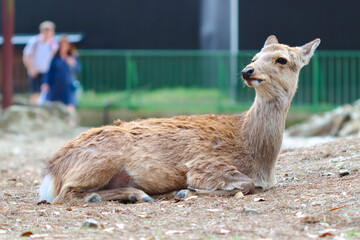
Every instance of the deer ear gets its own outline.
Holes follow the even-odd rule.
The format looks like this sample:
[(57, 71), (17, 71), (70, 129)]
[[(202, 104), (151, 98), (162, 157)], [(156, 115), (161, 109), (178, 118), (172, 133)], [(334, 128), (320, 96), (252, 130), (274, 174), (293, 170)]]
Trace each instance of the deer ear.
[(272, 35), (268, 37), (264, 44), (264, 47), (268, 45), (274, 44), (278, 44), (279, 43), (277, 38), (275, 37), (277, 36)]
[(318, 37), (317, 39), (313, 40), (313, 41), (306, 44), (300, 47), (300, 55), (302, 62), (303, 60), (304, 65), (308, 64), (316, 49), (319, 45), (321, 41)]

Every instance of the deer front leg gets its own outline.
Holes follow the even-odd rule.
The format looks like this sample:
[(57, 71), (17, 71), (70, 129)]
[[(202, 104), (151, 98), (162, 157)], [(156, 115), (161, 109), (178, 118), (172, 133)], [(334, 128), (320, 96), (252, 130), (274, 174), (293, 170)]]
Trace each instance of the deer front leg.
[(177, 191), (173, 192), (172, 196), (173, 195), (176, 199), (186, 198), (190, 196), (208, 196), (227, 197), (231, 197), (237, 194), (240, 190), (212, 190), (196, 189), (189, 187), (188, 189), (184, 189)]
[(149, 196), (142, 190), (130, 187), (125, 187), (105, 190), (91, 191), (85, 191), (81, 188), (79, 188), (68, 186), (62, 188), (60, 193), (54, 200), (54, 202), (73, 201), (80, 201), (80, 202), (84, 201), (90, 203), (98, 203), (104, 201), (109, 201), (130, 202), (154, 202), (155, 200)]
[[(131, 202), (154, 202), (155, 200), (149, 196), (144, 192), (141, 190), (135, 188), (129, 187), (125, 187), (127, 188), (120, 188), (105, 190), (98, 191), (88, 194), (84, 198), (86, 202), (99, 202), (97, 200), (98, 198), (100, 201), (110, 201)], [(96, 199), (96, 201), (93, 201), (93, 199)]]
[(194, 195), (205, 195), (228, 196), (232, 196), (240, 191), (246, 194), (255, 192), (255, 188), (254, 182), (252, 179), (238, 171), (234, 166), (222, 160), (215, 161), (209, 160), (202, 160), (189, 165), (189, 170), (187, 174), (187, 183), (190, 189), (181, 190), (175, 193), (175, 197), (179, 197), (179, 198), (188, 196), (189, 194)]

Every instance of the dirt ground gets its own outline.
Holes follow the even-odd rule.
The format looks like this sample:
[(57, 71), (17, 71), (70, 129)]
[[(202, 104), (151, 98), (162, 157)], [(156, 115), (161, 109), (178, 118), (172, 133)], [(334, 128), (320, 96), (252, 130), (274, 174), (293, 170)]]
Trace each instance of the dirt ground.
[[(81, 204), (37, 205), (38, 199), (37, 193), (46, 157), (53, 153), (68, 140), (74, 136), (63, 137), (59, 136), (48, 137), (44, 139), (35, 139), (29, 136), (20, 136), (1, 132), (0, 140), (0, 239), (20, 239), (22, 234), (41, 239), (318, 239), (360, 239), (360, 138), (345, 138), (332, 140), (328, 139), (325, 143), (308, 147), (292, 148), (288, 146), (282, 150), (276, 170), (278, 184), (272, 189), (265, 192), (238, 198), (216, 197), (192, 197), (180, 201), (159, 199), (154, 203), (123, 204), (116, 202), (108, 202), (97, 204)], [(94, 227), (84, 227), (84, 221), (95, 220)], [(296, 140), (291, 146), (301, 145), (301, 140)], [(340, 176), (340, 172), (346, 173), (346, 169), (350, 175)]]

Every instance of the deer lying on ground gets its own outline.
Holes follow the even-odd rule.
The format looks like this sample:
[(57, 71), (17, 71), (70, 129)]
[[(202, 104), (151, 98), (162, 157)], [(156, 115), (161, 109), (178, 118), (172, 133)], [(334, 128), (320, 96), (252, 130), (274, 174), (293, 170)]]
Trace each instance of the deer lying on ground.
[(256, 94), (255, 100), (249, 111), (239, 115), (223, 115), (183, 116), (164, 119), (151, 119), (128, 122), (117, 121), (112, 125), (88, 130), (64, 146), (49, 159), (40, 189), (40, 199), (50, 202), (77, 201), (97, 202), (111, 200), (135, 202), (139, 201), (150, 202), (155, 200), (148, 195), (153, 195), (174, 192), (175, 197), (185, 197), (192, 194), (233, 195), (238, 192), (251, 193), (257, 187), (267, 190), (275, 185), (274, 168), (282, 141), (286, 116), (297, 87), (299, 71), (304, 65), (308, 64), (315, 50), (321, 42), (319, 38), (300, 47), (291, 47), (278, 43), (276, 36), (269, 36), (262, 49), (241, 72), (246, 85), (255, 88)]

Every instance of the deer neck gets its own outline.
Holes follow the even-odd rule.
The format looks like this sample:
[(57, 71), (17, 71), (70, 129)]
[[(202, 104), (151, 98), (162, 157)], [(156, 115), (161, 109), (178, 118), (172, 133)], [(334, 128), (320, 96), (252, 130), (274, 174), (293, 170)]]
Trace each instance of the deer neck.
[(272, 187), (275, 183), (274, 168), (277, 157), (281, 147), (286, 117), (290, 104), (291, 100), (288, 96), (284, 96), (270, 100), (270, 101), (263, 98), (257, 94), (254, 103), (246, 115), (243, 125), (243, 129), (242, 133), (244, 145), (247, 152), (250, 155), (254, 162), (253, 177), (255, 181), (255, 185), (266, 189)]

